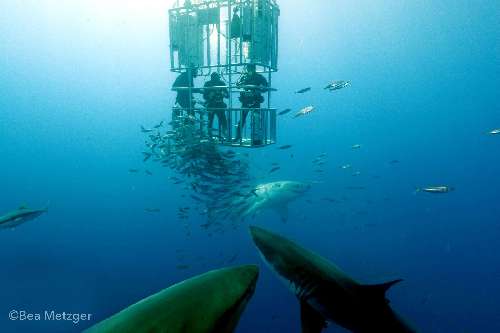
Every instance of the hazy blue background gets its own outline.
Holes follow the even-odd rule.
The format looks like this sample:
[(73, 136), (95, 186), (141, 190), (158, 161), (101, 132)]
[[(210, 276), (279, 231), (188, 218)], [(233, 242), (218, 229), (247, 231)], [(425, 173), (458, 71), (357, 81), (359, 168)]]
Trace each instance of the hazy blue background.
[[(500, 204), (500, 138), (485, 134), (500, 125), (500, 104), (498, 100), (500, 39), (498, 31), (500, 5), (498, 1), (427, 0), (411, 1), (300, 1), (282, 0), (280, 28), (280, 71), (272, 80), (279, 90), (274, 101), (275, 107), (297, 109), (313, 103), (318, 111), (302, 119), (280, 118), (279, 144), (294, 144), (293, 150), (279, 151), (274, 147), (251, 153), (253, 173), (263, 182), (282, 179), (323, 180), (304, 199), (292, 205), (289, 224), (282, 224), (273, 213), (263, 214), (251, 222), (278, 231), (330, 258), (357, 279), (368, 284), (401, 277), (406, 280), (389, 293), (393, 306), (425, 332), (500, 332)], [(0, 332), (68, 332), (81, 330), (91, 323), (11, 322), (6, 318), (9, 310), (87, 312), (99, 320), (144, 297), (175, 282), (219, 266), (222, 258), (238, 253), (237, 263), (259, 263), (263, 267), (257, 291), (242, 319), (237, 332), (299, 332), (298, 305), (293, 296), (261, 262), (247, 232), (246, 223), (237, 230), (210, 238), (198, 227), (202, 218), (191, 217), (193, 235), (187, 239), (176, 216), (177, 206), (191, 204), (178, 196), (181, 192), (167, 181), (172, 172), (149, 164), (154, 176), (127, 173), (129, 168), (143, 169), (141, 155), (144, 139), (138, 128), (169, 117), (174, 98), (169, 88), (174, 79), (168, 65), (168, 1), (111, 1), (5, 0), (0, 3), (0, 154), (1, 212), (7, 212), (25, 202), (37, 208), (50, 201), (49, 214), (13, 230), (0, 230)], [(441, 184), (453, 186), (457, 191), (444, 195), (413, 194), (416, 187)], [(328, 164), (321, 179), (313, 172), (311, 159), (323, 152), (328, 153)], [(332, 79), (352, 80), (352, 87), (333, 93), (324, 92), (323, 86)], [(176, 249), (184, 249), (190, 270), (177, 270)], [(280, 172), (268, 177), (269, 166), (262, 159), (283, 164)], [(299, 97), (292, 91), (311, 85), (313, 92)], [(161, 207), (161, 214), (145, 214), (145, 207)], [(366, 190), (347, 190), (346, 186), (366, 186)], [(353, 164), (353, 170), (341, 170), (340, 165)], [(325, 196), (338, 200), (326, 206)], [(352, 151), (352, 144), (362, 144), (361, 150)], [(327, 332), (342, 332), (332, 326)]]

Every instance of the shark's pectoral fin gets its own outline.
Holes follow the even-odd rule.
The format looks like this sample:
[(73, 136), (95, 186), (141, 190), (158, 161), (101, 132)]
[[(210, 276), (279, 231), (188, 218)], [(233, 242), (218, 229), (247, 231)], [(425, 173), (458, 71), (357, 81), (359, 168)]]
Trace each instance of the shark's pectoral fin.
[(362, 286), (363, 292), (364, 295), (369, 299), (377, 301), (382, 300), (386, 300), (384, 301), (388, 302), (385, 297), (385, 295), (388, 289), (394, 285), (404, 280), (400, 279), (397, 279), (395, 280), (379, 284), (369, 285), (364, 285)]
[(300, 304), (302, 333), (319, 333), (323, 331), (327, 326), (326, 322), (323, 316), (315, 310), (305, 301), (301, 301)]
[(288, 221), (288, 209), (287, 205), (281, 205), (276, 207), (275, 206), (275, 211), (279, 214), (282, 222), (285, 223)]

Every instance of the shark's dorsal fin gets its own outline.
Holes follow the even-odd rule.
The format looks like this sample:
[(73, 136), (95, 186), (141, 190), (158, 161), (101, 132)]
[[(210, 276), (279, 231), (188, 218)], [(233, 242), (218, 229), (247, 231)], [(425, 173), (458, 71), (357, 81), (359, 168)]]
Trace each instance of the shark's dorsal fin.
[(28, 207), (26, 203), (21, 204), (18, 208), (19, 210), (28, 209)]
[(369, 298), (373, 300), (385, 300), (385, 295), (388, 289), (389, 289), (394, 285), (404, 280), (402, 279), (397, 279), (395, 280), (394, 280), (379, 284), (367, 285), (363, 285), (362, 288), (364, 295)]
[(323, 316), (311, 307), (308, 303), (304, 301), (300, 301), (301, 323), (302, 333), (321, 333), (327, 326), (326, 322)]

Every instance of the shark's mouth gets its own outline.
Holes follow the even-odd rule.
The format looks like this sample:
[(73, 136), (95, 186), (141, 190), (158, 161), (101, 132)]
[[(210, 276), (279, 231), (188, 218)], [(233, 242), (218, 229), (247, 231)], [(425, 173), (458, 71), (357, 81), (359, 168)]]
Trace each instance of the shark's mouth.
[(262, 259), (266, 264), (280, 279), (289, 289), (293, 294), (295, 294), (300, 301), (308, 301), (314, 298), (315, 293), (319, 287), (319, 282), (315, 279), (309, 274), (304, 271), (299, 271), (294, 275), (288, 273), (282, 267), (281, 269), (272, 264), (272, 262), (266, 258), (266, 256), (259, 251), (260, 255)]

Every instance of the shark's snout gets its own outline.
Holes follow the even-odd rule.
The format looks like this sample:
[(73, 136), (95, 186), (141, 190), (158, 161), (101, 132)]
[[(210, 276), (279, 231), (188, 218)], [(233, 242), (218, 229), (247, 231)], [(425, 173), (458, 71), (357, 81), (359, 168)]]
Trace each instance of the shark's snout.
[(250, 232), (253, 239), (253, 240), (259, 249), (260, 249), (265, 246), (268, 241), (270, 237), (270, 234), (265, 230), (261, 228), (254, 226), (250, 226)]
[(250, 232), (253, 240), (258, 249), (268, 263), (274, 264), (275, 258), (279, 253), (278, 248), (281, 243), (281, 240), (273, 234), (262, 228), (254, 226), (250, 226)]
[(237, 277), (237, 279), (241, 281), (248, 286), (249, 289), (254, 289), (259, 275), (259, 270), (258, 266), (254, 265), (245, 265), (247, 266), (242, 266), (233, 268), (233, 272)]

